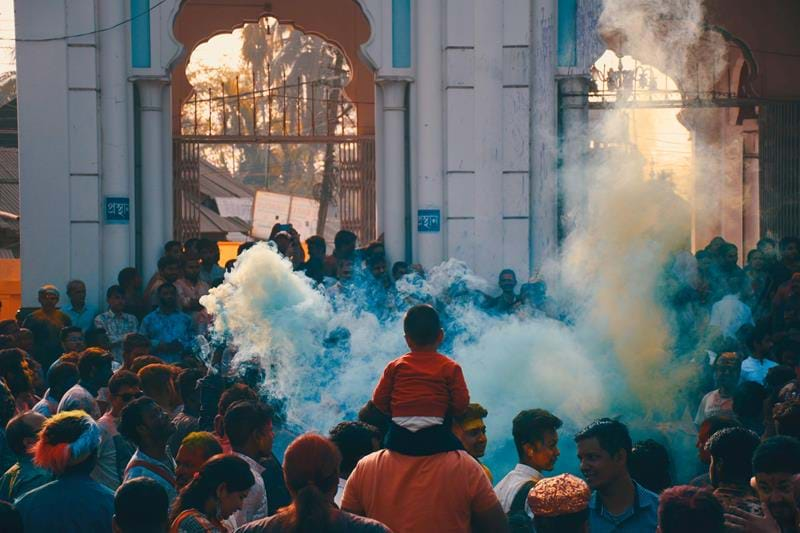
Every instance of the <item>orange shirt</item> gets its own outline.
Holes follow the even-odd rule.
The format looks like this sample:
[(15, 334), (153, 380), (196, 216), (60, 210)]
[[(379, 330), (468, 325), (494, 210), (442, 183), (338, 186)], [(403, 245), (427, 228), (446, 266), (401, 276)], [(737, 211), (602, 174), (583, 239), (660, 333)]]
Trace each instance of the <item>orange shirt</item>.
[(372, 401), (379, 410), (394, 417), (421, 416), (444, 417), (448, 414), (462, 414), (469, 404), (469, 395), (461, 368), (454, 360), (435, 352), (411, 352), (388, 363), (381, 379), (374, 392)]
[(341, 509), (379, 521), (387, 526), (395, 533), (463, 532), (471, 530), (471, 514), (486, 511), (498, 504), (498, 500), (481, 465), (465, 451), (447, 452), (429, 456), (412, 457), (388, 450), (381, 450), (363, 458), (347, 480)]

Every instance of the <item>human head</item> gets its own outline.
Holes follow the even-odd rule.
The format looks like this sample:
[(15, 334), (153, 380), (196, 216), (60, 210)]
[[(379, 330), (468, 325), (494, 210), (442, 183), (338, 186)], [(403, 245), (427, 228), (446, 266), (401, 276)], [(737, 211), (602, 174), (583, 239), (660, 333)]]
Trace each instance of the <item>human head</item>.
[(365, 250), (368, 261), (374, 260), (378, 258), (384, 258), (384, 265), (385, 263), (385, 244), (381, 241), (374, 241), (369, 243)]
[(660, 496), (658, 514), (658, 530), (662, 533), (721, 533), (725, 532), (724, 519), (724, 509), (720, 503), (709, 490), (686, 485), (667, 488)]
[(308, 433), (297, 438), (287, 447), (284, 457), (283, 467), (286, 486), (292, 498), (292, 503), (285, 513), (289, 515), (299, 531), (327, 531), (332, 507), (332, 502), (337, 490), (341, 457), (337, 448), (332, 442), (319, 435)]
[(109, 309), (110, 310), (115, 313), (120, 313), (124, 310), (126, 302), (124, 289), (119, 285), (111, 285), (106, 292), (106, 299)]
[(67, 295), (74, 307), (81, 307), (85, 304), (86, 296), (86, 287), (84, 282), (76, 279), (77, 280), (72, 280), (67, 283), (66, 290)]
[(746, 342), (748, 348), (755, 357), (761, 359), (768, 355), (774, 345), (771, 335), (771, 329), (769, 321), (761, 320), (751, 330)]
[(398, 261), (393, 264), (392, 269), (392, 276), (395, 281), (397, 281), (405, 276), (411, 272), (408, 263), (402, 261)]
[(141, 397), (132, 401), (122, 409), (120, 422), (118, 428), (120, 434), (138, 447), (150, 445), (160, 448), (165, 446), (170, 435), (175, 431), (175, 427), (166, 411), (150, 398), (146, 397)]
[(368, 262), (371, 274), (374, 278), (378, 280), (382, 280), (385, 278), (387, 270), (387, 265), (386, 261), (385, 256), (381, 255), (379, 256), (370, 256), (369, 262)]
[(80, 327), (74, 326), (68, 326), (61, 329), (60, 334), (60, 339), (62, 347), (65, 353), (82, 351), (85, 347), (85, 341), (83, 332)]
[(763, 238), (758, 241), (757, 245), (757, 249), (764, 255), (767, 261), (773, 261), (776, 255), (776, 240), (769, 238)]
[(558, 430), (562, 425), (562, 421), (557, 417), (544, 409), (531, 409), (520, 412), (513, 420), (512, 433), (520, 464), (525, 464), (541, 472), (552, 470), (560, 454), (558, 447)]
[(123, 340), (123, 366), (129, 368), (135, 358), (148, 354), (151, 347), (150, 341), (146, 336), (136, 333), (128, 333)]
[(748, 485), (752, 475), (751, 464), (751, 458), (760, 441), (758, 435), (751, 431), (742, 427), (722, 429), (711, 436), (706, 446), (711, 457), (709, 476), (713, 486), (717, 487), (722, 484)]
[(15, 396), (32, 390), (33, 373), (27, 365), (25, 352), (17, 348), (7, 348), (0, 351), (0, 376), (6, 383), (11, 391)]
[(261, 402), (243, 401), (230, 406), (224, 416), (225, 435), (229, 438), (231, 446), (234, 450), (250, 450), (257, 453), (261, 456), (267, 456), (271, 454), (274, 437), (273, 428), (273, 411), (271, 407)]
[(195, 258), (187, 258), (183, 264), (183, 273), (185, 278), (189, 281), (193, 282), (197, 282), (199, 278), (201, 266), (200, 260)]
[(175, 367), (165, 364), (150, 364), (138, 371), (138, 376), (141, 382), (142, 390), (146, 396), (150, 397), (166, 410), (170, 411), (178, 405), (178, 396), (175, 386), (174, 379)]
[(473, 457), (477, 459), (484, 455), (487, 443), (486, 430), (486, 426), (483, 419), (488, 416), (488, 411), (481, 405), (477, 403), (471, 403), (462, 415), (453, 417), (452, 431), (462, 444), (465, 450)]
[(35, 464), (44, 469), (48, 470), (57, 476), (74, 471), (88, 473), (95, 467), (96, 453), (101, 441), (101, 431), (92, 418), (83, 411), (64, 411), (55, 415), (44, 423), (37, 440), (32, 449)]
[(183, 247), (185, 255), (188, 257), (198, 257), (198, 245), (201, 239), (195, 238), (191, 238), (186, 240)]
[(340, 422), (330, 430), (329, 438), (338, 449), (342, 459), (339, 469), (342, 477), (347, 478), (361, 458), (378, 450), (380, 446), (381, 436), (377, 428), (365, 423), (357, 421)]
[(781, 527), (794, 527), (796, 522), (797, 510), (794, 496), (793, 477), (800, 472), (800, 441), (792, 437), (782, 436), (774, 436), (761, 443), (755, 451), (752, 458), (752, 469), (754, 476), (754, 482), (753, 487), (757, 493), (763, 507), (767, 508)]
[(142, 395), (140, 381), (137, 375), (132, 372), (125, 370), (119, 370), (113, 375), (109, 381), (108, 386), (110, 394), (110, 401), (112, 409), (112, 414), (117, 417), (121, 414), (123, 408), (129, 403)]
[(237, 383), (225, 390), (222, 394), (218, 403), (217, 414), (215, 420), (215, 430), (219, 436), (224, 436), (224, 417), (228, 409), (235, 403), (242, 401), (257, 401), (258, 397), (254, 390), (245, 384)]
[(216, 437), (212, 433), (201, 431), (189, 433), (182, 441), (175, 458), (176, 464), (175, 474), (177, 483), (179, 487), (183, 487), (188, 484), (196, 472), (198, 472), (204, 463), (213, 456), (223, 453), (222, 447)]
[(346, 230), (341, 230), (335, 234), (334, 245), (335, 246), (334, 253), (338, 259), (351, 259), (355, 251), (357, 238), (353, 232)]
[(149, 355), (142, 355), (137, 357), (133, 360), (129, 369), (138, 375), (138, 372), (145, 367), (150, 365), (157, 364), (164, 364), (164, 361), (160, 358), (156, 356), (147, 354)]
[(172, 240), (165, 243), (164, 248), (164, 257), (173, 257), (180, 260), (182, 256), (182, 245), (180, 242)]
[(628, 475), (628, 462), (632, 449), (632, 442), (627, 427), (621, 422), (607, 418), (601, 418), (591, 423), (585, 428), (576, 434), (574, 439), (577, 445), (581, 471), (588, 484), (593, 490), (606, 487), (621, 477)]
[(796, 398), (792, 398), (777, 404), (773, 407), (773, 417), (776, 433), (780, 435), (788, 436), (800, 439), (800, 399)]
[(795, 237), (785, 237), (780, 240), (779, 246), (782, 259), (790, 261), (794, 261), (797, 260), (800, 249), (800, 240)]
[(711, 436), (722, 429), (741, 426), (740, 422), (733, 418), (724, 416), (715, 415), (704, 420), (701, 424), (698, 430), (698, 435), (696, 443), (696, 448), (698, 451), (698, 456), (701, 462), (706, 465), (710, 464), (711, 460), (711, 456), (706, 448), (706, 445)]
[(406, 313), (404, 319), (404, 332), (406, 341), (409, 347), (413, 351), (435, 351), (442, 342), (444, 335), (439, 316), (436, 310), (430, 305), (424, 304), (411, 307)]
[(765, 256), (761, 251), (757, 249), (753, 249), (748, 252), (747, 257), (747, 263), (750, 268), (754, 271), (758, 272), (764, 270), (766, 262)]
[(19, 457), (31, 455), (31, 447), (35, 444), (39, 432), (47, 419), (42, 415), (36, 412), (29, 411), (16, 416), (9, 421), (5, 428), (5, 437), (11, 451)]
[(310, 259), (314, 259), (321, 260), (325, 258), (326, 252), (326, 244), (324, 238), (318, 235), (314, 235), (306, 239), (306, 243)]
[(107, 351), (97, 348), (88, 348), (79, 355), (78, 367), (81, 383), (94, 387), (98, 389), (106, 386), (113, 373), (112, 368), (113, 357)]
[(726, 243), (721, 246), (719, 253), (721, 262), (727, 266), (735, 266), (738, 261), (738, 247), (734, 244), (730, 243)]
[(353, 273), (353, 261), (350, 259), (338, 259), (336, 262), (336, 276), (338, 280), (343, 281), (347, 281), (352, 279)]
[(204, 269), (209, 270), (219, 261), (220, 255), (220, 251), (217, 242), (209, 239), (200, 239), (197, 246), (197, 251), (202, 263)]
[(652, 439), (636, 442), (632, 449), (629, 461), (629, 470), (632, 478), (645, 488), (657, 494), (661, 493), (664, 489), (672, 485), (670, 470), (671, 466), (669, 454), (665, 446)]
[(221, 521), (226, 519), (231, 515), (241, 509), (244, 501), (255, 480), (248, 464), (241, 458), (232, 454), (219, 454), (209, 459), (181, 491), (173, 507), (171, 519), (174, 521), (178, 514), (187, 509), (197, 509), (206, 514), (210, 508), (213, 519)]
[(736, 352), (722, 352), (715, 358), (713, 366), (715, 383), (721, 392), (731, 395), (739, 381), (741, 369), (741, 359)]
[(168, 515), (169, 499), (165, 489), (155, 480), (144, 477), (138, 477), (125, 482), (116, 491), (114, 501), (114, 513), (112, 527), (113, 533), (162, 533), (168, 530)]
[(588, 507), (591, 497), (591, 491), (584, 481), (570, 474), (562, 474), (557, 476), (540, 480), (530, 491), (527, 498), (528, 505), (534, 515), (536, 533), (585, 533), (588, 529)]
[(199, 416), (200, 406), (200, 391), (197, 386), (198, 380), (202, 378), (204, 374), (201, 370), (195, 369), (185, 369), (179, 374), (177, 382), (179, 394), (183, 404), (183, 409), (184, 413), (194, 416)]
[(127, 267), (120, 270), (117, 279), (118, 283), (123, 289), (137, 291), (141, 289), (142, 283), (142, 279), (136, 268), (132, 267)]
[(162, 310), (169, 311), (173, 311), (177, 309), (178, 300), (177, 299), (177, 288), (171, 283), (165, 283), (160, 286), (159, 287), (157, 292), (158, 296), (159, 305)]
[(180, 277), (181, 271), (181, 260), (177, 258), (168, 256), (164, 256), (159, 259), (157, 264), (158, 270), (165, 282), (171, 284), (175, 282)]
[(503, 292), (513, 292), (514, 288), (516, 287), (517, 281), (516, 275), (514, 271), (510, 269), (505, 269), (500, 272), (498, 279), (498, 283), (500, 287)]
[(4, 381), (0, 380), (0, 427), (4, 427), (16, 413), (16, 406), (14, 397)]
[(767, 397), (767, 391), (761, 384), (751, 381), (745, 381), (738, 385), (733, 394), (733, 409), (734, 413), (744, 426), (760, 434), (763, 430), (764, 401)]
[(64, 361), (59, 360), (53, 363), (48, 370), (46, 378), (49, 394), (55, 399), (60, 401), (65, 392), (77, 383), (80, 377), (77, 365)]
[(100, 348), (106, 350), (110, 350), (110, 340), (104, 328), (98, 327), (93, 327), (86, 330), (85, 336), (86, 346), (91, 347)]

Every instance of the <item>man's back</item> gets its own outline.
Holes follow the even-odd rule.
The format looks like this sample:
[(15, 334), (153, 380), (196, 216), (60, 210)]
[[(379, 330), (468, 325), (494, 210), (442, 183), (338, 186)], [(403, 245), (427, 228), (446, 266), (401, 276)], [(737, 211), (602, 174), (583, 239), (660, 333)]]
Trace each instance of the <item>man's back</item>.
[(386, 525), (396, 533), (417, 532), (457, 532), (468, 531), (474, 526), (472, 517), (497, 509), (503, 519), (499, 503), (481, 466), (464, 451), (448, 452), (429, 456), (411, 457), (387, 450), (380, 450), (362, 459), (347, 481), (342, 504), (344, 510), (372, 518)]
[(31, 491), (17, 501), (16, 506), (22, 516), (25, 531), (102, 532), (107, 532), (111, 530), (113, 511), (114, 494), (111, 490), (96, 482), (86, 475), (75, 474), (65, 476)]

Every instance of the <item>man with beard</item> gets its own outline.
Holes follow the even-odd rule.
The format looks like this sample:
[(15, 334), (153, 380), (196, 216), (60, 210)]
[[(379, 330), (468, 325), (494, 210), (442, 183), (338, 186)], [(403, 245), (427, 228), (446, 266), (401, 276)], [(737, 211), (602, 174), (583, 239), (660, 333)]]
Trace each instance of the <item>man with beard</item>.
[(627, 427), (620, 422), (603, 417), (593, 422), (575, 436), (581, 471), (593, 493), (589, 505), (590, 512), (589, 523), (591, 533), (622, 532), (655, 532), (657, 526), (658, 496), (642, 487), (631, 478), (628, 469), (628, 461), (632, 448), (632, 442)]
[(741, 370), (741, 359), (736, 352), (723, 352), (716, 357), (713, 364), (714, 374), (714, 380), (718, 388), (705, 395), (700, 403), (694, 420), (696, 425), (700, 426), (704, 420), (712, 416), (718, 415), (734, 417), (733, 406), (733, 394), (739, 381)]
[(175, 462), (167, 451), (167, 442), (175, 428), (167, 412), (153, 400), (147, 397), (141, 397), (131, 402), (122, 410), (121, 419), (118, 430), (121, 435), (136, 445), (136, 450), (125, 470), (123, 482), (139, 477), (147, 477), (153, 479), (166, 489), (171, 503), (177, 495), (175, 473)]
[(487, 444), (486, 429), (484, 418), (488, 415), (488, 411), (481, 405), (477, 403), (472, 403), (468, 405), (466, 412), (462, 416), (454, 417), (452, 427), (452, 431), (462, 444), (465, 450), (480, 463), (489, 478), (490, 482), (493, 482), (493, 477), (490, 470), (484, 464), (480, 462), (480, 458), (484, 456)]

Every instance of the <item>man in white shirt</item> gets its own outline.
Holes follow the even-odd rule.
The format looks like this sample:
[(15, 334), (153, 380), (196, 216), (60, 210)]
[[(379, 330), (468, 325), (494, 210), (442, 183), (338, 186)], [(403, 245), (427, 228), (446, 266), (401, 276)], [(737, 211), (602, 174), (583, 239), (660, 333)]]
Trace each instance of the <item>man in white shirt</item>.
[(126, 303), (124, 290), (118, 285), (112, 285), (107, 291), (106, 296), (109, 310), (96, 316), (94, 320), (94, 326), (105, 330), (108, 336), (111, 346), (111, 352), (116, 362), (122, 365), (123, 361), (123, 346), (125, 338), (128, 334), (137, 332), (139, 326), (138, 321), (135, 316), (123, 312)]
[(229, 407), (224, 416), (224, 426), (225, 434), (228, 438), (233, 452), (247, 462), (255, 479), (255, 483), (248, 493), (242, 505), (241, 509), (228, 518), (227, 522), (233, 531), (249, 522), (266, 517), (268, 513), (266, 490), (262, 475), (264, 468), (258, 462), (258, 458), (271, 456), (274, 437), (272, 422), (273, 411), (269, 406), (259, 402), (245, 401), (235, 403)]
[(766, 358), (773, 346), (773, 342), (768, 329), (768, 325), (764, 323), (758, 323), (747, 340), (747, 344), (752, 354), (742, 362), (741, 368), (740, 383), (746, 381), (753, 381), (763, 385), (767, 374), (770, 368), (777, 366), (776, 362)]
[[(543, 409), (531, 409), (520, 412), (513, 420), (513, 436), (520, 463), (497, 484), (494, 489), (505, 513), (512, 511), (512, 503), (516, 500), (524, 503), (524, 510), (528, 515), (532, 516), (527, 503), (527, 493), (533, 485), (545, 476), (541, 473), (553, 470), (560, 453), (558, 447), (558, 430), (562, 425), (562, 421), (554, 415)], [(525, 496), (516, 497), (524, 489)]]

